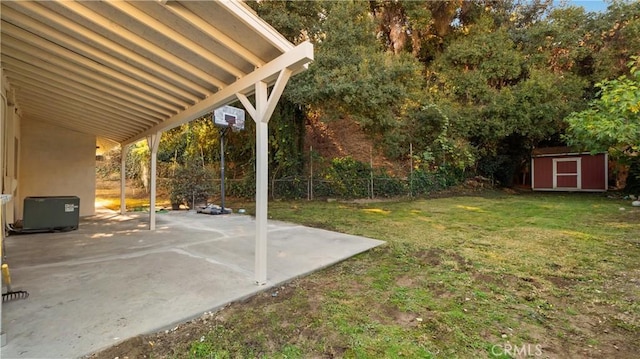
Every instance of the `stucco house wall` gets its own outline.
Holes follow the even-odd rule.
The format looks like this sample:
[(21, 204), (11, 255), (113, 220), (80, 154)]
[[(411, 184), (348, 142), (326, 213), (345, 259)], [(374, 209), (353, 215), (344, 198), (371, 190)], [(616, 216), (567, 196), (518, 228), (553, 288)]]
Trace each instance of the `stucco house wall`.
[(76, 196), (80, 198), (80, 217), (95, 214), (95, 157), (96, 137), (82, 133), (44, 123), (23, 118), (21, 122), (21, 134), (19, 175), (20, 185), (16, 218), (22, 218), (24, 197), (32, 196)]

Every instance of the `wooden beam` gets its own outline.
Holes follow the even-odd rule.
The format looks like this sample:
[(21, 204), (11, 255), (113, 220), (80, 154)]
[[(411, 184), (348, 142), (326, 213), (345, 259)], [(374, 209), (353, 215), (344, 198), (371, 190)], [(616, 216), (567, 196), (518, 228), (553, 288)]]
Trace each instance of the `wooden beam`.
[(246, 95), (239, 93), (235, 94), (240, 101), (245, 109), (249, 114), (252, 118), (252, 119), (259, 118), (255, 108), (251, 103)]
[(107, 112), (93, 106), (93, 104), (74, 100), (73, 98), (61, 96), (57, 94), (53, 94), (48, 91), (30, 86), (24, 86), (14, 81), (16, 90), (17, 89), (19, 98), (23, 100), (27, 99), (31, 97), (30, 105), (40, 105), (67, 111), (74, 111), (82, 117), (86, 118), (86, 121), (94, 121), (99, 119), (109, 121), (103, 126), (127, 129), (130, 131), (141, 130), (150, 126), (127, 120), (124, 116)]
[(272, 27), (268, 24), (255, 16), (255, 14), (249, 6), (239, 1), (219, 1), (218, 4), (226, 9), (238, 19), (254, 30), (258, 34), (282, 52), (288, 52), (293, 48), (292, 44)]
[(102, 132), (96, 132), (96, 128), (82, 123), (61, 123), (52, 119), (50, 115), (45, 112), (43, 113), (33, 112), (31, 108), (24, 111), (23, 110), (21, 115), (32, 119), (38, 121), (52, 124), (52, 125), (67, 129), (71, 131), (89, 134), (94, 135), (99, 135), (99, 136), (117, 141), (127, 135), (117, 133), (120, 131), (110, 130), (106, 130)]
[(255, 260), (254, 270), (255, 280), (258, 285), (265, 285), (267, 282), (267, 272), (268, 262), (267, 248), (268, 214), (268, 120), (259, 116), (265, 112), (265, 109), (268, 105), (268, 83), (261, 81), (255, 84), (255, 104), (253, 112), (259, 117), (253, 117), (256, 127), (256, 216)]
[(125, 196), (126, 192), (126, 162), (127, 156), (128, 146), (121, 146), (121, 153), (120, 151), (121, 156), (120, 177), (120, 214), (125, 216), (126, 212), (126, 200)]
[(175, 115), (164, 122), (144, 132), (125, 141), (124, 144), (132, 143), (143, 137), (155, 132), (162, 131), (175, 127), (204, 115), (221, 106), (226, 105), (234, 101), (237, 97), (238, 93), (246, 96), (254, 92), (254, 87), (257, 82), (262, 82), (269, 83), (275, 81), (283, 69), (291, 69), (292, 75), (305, 69), (305, 65), (312, 61), (314, 57), (313, 50), (313, 45), (309, 42), (303, 42), (288, 52), (283, 54), (277, 58), (206, 99), (183, 111)]
[[(61, 123), (80, 124), (85, 125), (85, 129), (88, 128), (100, 129), (103, 131), (109, 131), (113, 133), (118, 133), (121, 135), (125, 135), (131, 132), (131, 128), (124, 127), (120, 124), (115, 124), (110, 121), (109, 118), (93, 116), (91, 112), (79, 109), (74, 109), (64, 108), (57, 106), (49, 106), (46, 104), (39, 102), (32, 102), (28, 108), (20, 109), (25, 112), (38, 113), (48, 118), (55, 119)], [(37, 96), (37, 93), (29, 92), (28, 91), (27, 96)]]
[(289, 79), (290, 79), (292, 72), (290, 69), (284, 68), (280, 73), (274, 85), (267, 101), (266, 106), (262, 110), (263, 112), (259, 114), (262, 121), (269, 121), (282, 94)]
[(254, 120), (269, 121), (277, 104), (292, 73), (290, 69), (283, 69), (278, 76), (278, 77), (269, 97), (265, 97), (265, 103), (263, 107), (262, 105), (259, 112), (257, 107), (253, 106), (246, 95), (238, 93), (236, 95), (245, 108), (245, 109)]

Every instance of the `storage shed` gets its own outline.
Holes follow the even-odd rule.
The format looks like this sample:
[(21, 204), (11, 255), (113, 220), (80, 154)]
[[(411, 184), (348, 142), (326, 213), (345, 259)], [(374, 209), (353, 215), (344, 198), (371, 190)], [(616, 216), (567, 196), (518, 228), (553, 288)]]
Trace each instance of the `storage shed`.
[(532, 152), (531, 173), (531, 179), (532, 189), (536, 191), (570, 191), (599, 192), (607, 190), (608, 178), (608, 153), (592, 154), (588, 152), (577, 152), (568, 147), (550, 147), (537, 149)]

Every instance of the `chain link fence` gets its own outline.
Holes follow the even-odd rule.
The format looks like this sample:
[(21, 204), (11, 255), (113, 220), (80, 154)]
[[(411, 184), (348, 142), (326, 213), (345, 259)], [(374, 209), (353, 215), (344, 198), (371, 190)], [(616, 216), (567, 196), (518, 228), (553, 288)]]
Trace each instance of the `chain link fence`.
[[(358, 177), (343, 177), (339, 179), (333, 179), (306, 177), (291, 177), (272, 179), (269, 184), (269, 196), (273, 199), (304, 199), (311, 200), (332, 198), (347, 199), (367, 199), (398, 197), (406, 196), (410, 197), (425, 195), (446, 188), (459, 182), (456, 178), (440, 173), (432, 173), (414, 172), (411, 176), (400, 178), (388, 176), (371, 176), (366, 178)], [(243, 179), (225, 179), (225, 192), (228, 197), (253, 198), (255, 194), (255, 181), (252, 177)], [(218, 195), (220, 191), (220, 179), (212, 180), (212, 187)]]

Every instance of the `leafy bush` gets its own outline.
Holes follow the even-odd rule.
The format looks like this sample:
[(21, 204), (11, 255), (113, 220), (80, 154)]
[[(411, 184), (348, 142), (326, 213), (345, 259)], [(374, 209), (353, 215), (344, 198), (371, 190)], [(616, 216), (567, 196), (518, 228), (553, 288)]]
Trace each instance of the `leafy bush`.
[(324, 172), (324, 179), (330, 183), (332, 188), (332, 192), (337, 196), (347, 198), (361, 198), (369, 196), (369, 188), (366, 184), (366, 180), (371, 177), (371, 170), (369, 166), (348, 156), (347, 157), (335, 158), (331, 161), (331, 165)]
[(243, 179), (225, 180), (225, 192), (227, 196), (248, 199), (255, 198), (256, 188), (255, 178), (252, 174), (251, 176), (247, 176)]
[(400, 178), (394, 177), (390, 175), (385, 172), (382, 172), (375, 176), (374, 181), (374, 189), (373, 187), (374, 196), (379, 197), (396, 197), (406, 195), (408, 194), (408, 188), (407, 181)]
[(170, 196), (170, 200), (172, 204), (190, 204), (206, 202), (214, 191), (212, 180), (214, 174), (207, 167), (191, 162), (184, 165), (177, 165), (175, 169), (175, 174), (170, 180), (169, 186)]
[(415, 170), (412, 174), (410, 181), (411, 193), (415, 196), (425, 195), (435, 191), (437, 191), (459, 184), (464, 178), (464, 171), (457, 169), (450, 169), (445, 166), (439, 168), (435, 171), (428, 171), (423, 169)]
[(295, 177), (289, 177), (278, 179), (272, 181), (271, 189), (271, 193), (272, 197), (280, 197), (288, 199), (299, 199), (307, 197), (309, 183), (307, 178), (302, 178), (297, 176)]

